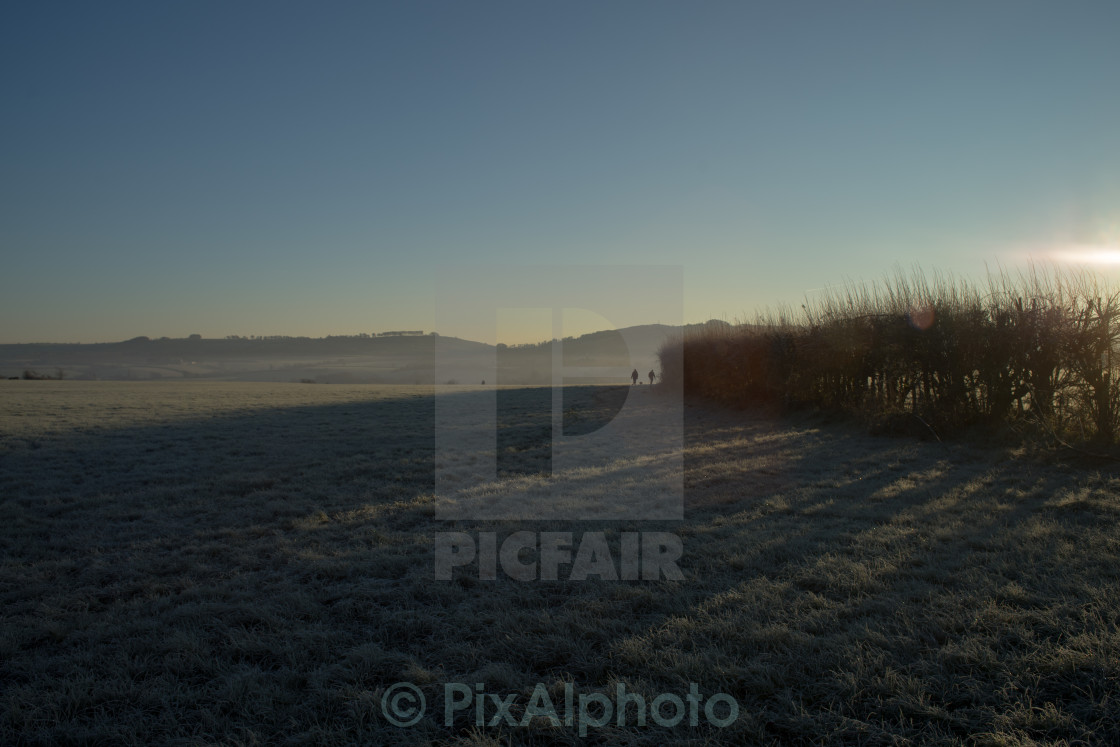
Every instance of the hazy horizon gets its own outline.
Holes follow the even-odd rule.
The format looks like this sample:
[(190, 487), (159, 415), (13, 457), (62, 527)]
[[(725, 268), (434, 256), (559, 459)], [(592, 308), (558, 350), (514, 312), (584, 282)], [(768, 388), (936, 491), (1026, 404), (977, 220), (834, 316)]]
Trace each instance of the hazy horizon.
[[(331, 338), (389, 338), (399, 336), (410, 337), (435, 335), (491, 344), (483, 340), (440, 333), (439, 330), (412, 328), (408, 329), (361, 330), (351, 333), (329, 332), (322, 334), (289, 334), (281, 333), (266, 335), (231, 333), (211, 336), (203, 333), (190, 333), (182, 336), (138, 334), (119, 339), (105, 339), (83, 340), (68, 339), (50, 340), (28, 340), (14, 341), (0, 340), (0, 345), (32, 345), (36, 344), (63, 345), (71, 344), (78, 345), (116, 344), (142, 338), (152, 341), (169, 340), (187, 340), (196, 334), (206, 341), (234, 339), (246, 340), (295, 339), (321, 340)], [(553, 338), (522, 338), (503, 337), (498, 339), (497, 343), (513, 346), (518, 345), (532, 345), (548, 342)], [(564, 338), (579, 337), (600, 332), (611, 331), (617, 328), (603, 328), (564, 334)], [(635, 326), (664, 326), (677, 327), (683, 325), (661, 325), (655, 321), (645, 325), (631, 325)], [(705, 320), (701, 322), (686, 322), (684, 326), (703, 324), (718, 320)]]

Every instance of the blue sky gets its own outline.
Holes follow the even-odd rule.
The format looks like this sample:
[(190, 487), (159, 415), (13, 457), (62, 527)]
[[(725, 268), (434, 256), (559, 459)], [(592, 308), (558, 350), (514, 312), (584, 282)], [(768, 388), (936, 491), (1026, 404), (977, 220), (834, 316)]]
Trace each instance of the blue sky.
[(0, 21), (0, 342), (119, 340), (137, 335), (334, 334), (434, 326), (434, 270), (441, 265), (647, 264), (683, 266), (684, 320), (733, 319), (849, 279), (874, 279), (911, 264), (969, 275), (1070, 251), (1095, 252), (1106, 275), (1119, 271), (1120, 196), (1120, 4), (1113, 2), (582, 3), (392, 2), (9, 3)]

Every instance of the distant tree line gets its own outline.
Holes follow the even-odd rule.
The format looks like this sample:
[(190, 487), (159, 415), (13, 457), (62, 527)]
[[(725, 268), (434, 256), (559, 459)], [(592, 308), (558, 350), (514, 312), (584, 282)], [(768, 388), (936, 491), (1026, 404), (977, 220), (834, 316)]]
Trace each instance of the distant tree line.
[[(385, 332), (367, 333), (359, 333), (351, 335), (329, 335), (319, 338), (314, 338), (307, 336), (275, 335), (240, 335), (234, 334), (226, 335), (224, 339), (234, 341), (308, 341), (316, 339), (325, 340), (344, 340), (367, 339), (383, 337), (426, 336), (434, 337), (439, 336), (434, 332), (427, 333), (422, 330), (398, 330)], [(156, 342), (169, 342), (186, 339), (190, 341), (203, 341), (201, 334), (192, 334), (185, 338), (172, 338), (165, 336), (157, 338)], [(127, 343), (140, 343), (153, 342), (152, 338), (145, 336), (138, 336), (125, 341)]]
[(313, 338), (303, 336), (273, 335), (266, 336), (264, 335), (250, 335), (246, 336), (232, 335), (227, 335), (225, 339), (230, 340), (253, 341), (305, 341)]
[[(308, 341), (314, 339), (339, 340), (368, 339), (379, 337), (422, 336), (426, 333), (421, 330), (412, 330), (410, 331), (392, 331), (376, 333), (360, 333), (352, 335), (328, 335), (322, 338), (313, 338), (306, 336), (268, 335), (251, 335), (245, 336), (235, 335), (227, 335), (225, 339), (230, 340), (259, 341)], [(191, 339), (197, 339), (192, 334)], [(432, 331), (431, 336), (437, 335)]]

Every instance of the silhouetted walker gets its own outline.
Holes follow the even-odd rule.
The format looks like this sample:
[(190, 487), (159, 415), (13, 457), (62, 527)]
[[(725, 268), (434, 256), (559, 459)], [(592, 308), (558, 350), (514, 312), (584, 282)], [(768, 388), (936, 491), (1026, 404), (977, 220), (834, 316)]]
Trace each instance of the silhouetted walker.
[(650, 382), (651, 387), (654, 383), (655, 378), (655, 374), (654, 370), (651, 369), (648, 375)]
[(636, 369), (635, 368), (632, 372), (631, 376), (632, 380), (632, 385), (636, 385), (638, 381), (639, 375)]

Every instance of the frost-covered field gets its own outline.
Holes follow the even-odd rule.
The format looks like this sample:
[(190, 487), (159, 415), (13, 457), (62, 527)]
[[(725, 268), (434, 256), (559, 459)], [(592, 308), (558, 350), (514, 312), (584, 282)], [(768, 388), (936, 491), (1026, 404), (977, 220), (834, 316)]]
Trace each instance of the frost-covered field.
[[(0, 381), (0, 743), (612, 744), (723, 743), (1117, 743), (1120, 737), (1120, 492), (1115, 465), (1066, 464), (1059, 458), (983, 447), (872, 438), (850, 427), (685, 406), (684, 521), (445, 521), (437, 519), (432, 397), (472, 396), (469, 388), (275, 384)], [(434, 537), (447, 532), (604, 531), (614, 549), (625, 532), (668, 530), (683, 538), (682, 581), (486, 581), (466, 566), (450, 581), (433, 580)], [(561, 702), (564, 692), (660, 694), (729, 693), (741, 710), (731, 725), (635, 726), (637, 711), (586, 732), (539, 717), (528, 725), (477, 725), (471, 708), (443, 723), (444, 685), (465, 682), (512, 699), (511, 716), (518, 723), (538, 682)], [(516, 490), (550, 470), (548, 389), (500, 391), (498, 481), (488, 491)], [(577, 391), (565, 400), (565, 417), (589, 430), (614, 415), (626, 388)], [(410, 728), (391, 726), (381, 714), (384, 689), (402, 680), (415, 684), (428, 700), (428, 714)], [(646, 387), (628, 392), (635, 406), (665, 407)]]

